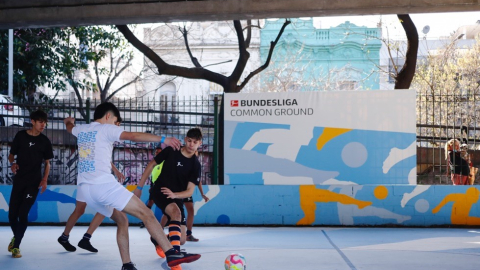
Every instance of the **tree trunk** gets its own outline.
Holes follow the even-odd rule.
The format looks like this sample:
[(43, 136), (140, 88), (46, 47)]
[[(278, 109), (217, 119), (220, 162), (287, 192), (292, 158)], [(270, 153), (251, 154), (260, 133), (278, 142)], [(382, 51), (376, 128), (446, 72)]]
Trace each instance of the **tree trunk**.
[(409, 89), (412, 81), (415, 74), (417, 58), (418, 51), (419, 41), (418, 33), (415, 26), (413, 22), (408, 14), (400, 14), (396, 16), (398, 17), (405, 31), (408, 41), (408, 45), (405, 59), (405, 63), (400, 71), (397, 75), (395, 79), (396, 80), (394, 89)]

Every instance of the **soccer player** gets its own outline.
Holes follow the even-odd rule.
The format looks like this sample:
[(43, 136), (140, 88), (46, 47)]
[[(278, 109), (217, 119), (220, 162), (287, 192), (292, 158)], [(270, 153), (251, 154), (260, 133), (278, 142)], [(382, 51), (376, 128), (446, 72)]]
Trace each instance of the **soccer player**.
[(127, 140), (138, 142), (160, 142), (170, 146), (174, 149), (180, 148), (180, 142), (175, 138), (166, 138), (147, 133), (127, 132), (113, 124), (120, 118), (120, 114), (116, 106), (108, 102), (104, 102), (95, 109), (93, 123), (79, 126), (74, 126), (74, 118), (69, 117), (64, 120), (67, 131), (77, 137), (79, 155), (77, 189), (77, 195), (84, 199), (87, 204), (99, 213), (113, 219), (117, 224), (117, 241), (123, 266), (121, 270), (137, 270), (131, 261), (129, 250), (128, 221), (126, 214), (134, 216), (142, 220), (151, 236), (165, 251), (168, 267), (172, 267), (184, 263), (192, 262), (200, 258), (200, 254), (191, 254), (174, 249), (163, 233), (160, 225), (150, 209), (146, 207), (144, 203), (116, 181), (110, 170), (113, 145), (114, 141)]
[[(8, 246), (8, 251), (12, 253), (13, 258), (21, 258), (20, 245), (26, 231), (28, 224), (28, 214), (36, 199), (39, 192), (43, 193), (47, 187), (47, 181), (50, 168), (50, 159), (53, 158), (53, 150), (50, 140), (42, 133), (46, 126), (47, 120), (47, 114), (40, 110), (31, 113), (30, 117), (32, 125), (31, 129), (19, 131), (15, 136), (10, 151), (8, 159), (11, 164), (11, 169), (14, 175), (12, 190), (9, 205), (9, 212), (8, 216), (10, 225), (14, 236)], [(41, 171), (42, 163), (44, 163), (44, 172), (42, 177)]]
[[(146, 201), (146, 206), (150, 209), (151, 209), (154, 203), (151, 192), (152, 187), (160, 174), (163, 166), (163, 163), (156, 165), (153, 169), (151, 175), (151, 183), (149, 191), (149, 197), (147, 203)], [(158, 145), (156, 148), (155, 152), (155, 156), (159, 154), (162, 150), (161, 145)], [(140, 228), (144, 228), (145, 226), (143, 222), (140, 222)], [(161, 224), (163, 228), (165, 224), (162, 224), (161, 222)], [(163, 221), (163, 217), (162, 215), (162, 219)]]
[[(66, 251), (73, 252), (77, 249), (69, 243), (69, 235), (74, 226), (78, 220), (84, 213), (87, 205), (84, 199), (77, 195), (75, 209), (69, 217), (66, 224), (64, 231), (57, 241), (64, 247)], [(98, 250), (92, 246), (90, 240), (94, 232), (101, 224), (104, 220), (105, 216), (99, 213), (96, 213), (82, 239), (79, 241), (78, 246), (83, 249), (96, 253)], [(118, 170), (111, 161), (111, 167), (114, 174), (121, 183), (125, 180), (125, 176)], [(120, 116), (115, 123), (116, 126), (120, 126), (122, 120)]]
[[(186, 228), (185, 217), (183, 207), (183, 199), (192, 196), (195, 187), (198, 183), (200, 164), (195, 154), (202, 141), (202, 131), (198, 128), (192, 128), (187, 133), (185, 139), (185, 145), (178, 150), (170, 147), (166, 148), (151, 161), (147, 166), (134, 193), (136, 196), (140, 197), (145, 182), (154, 167), (158, 164), (164, 163), (161, 174), (156, 181), (152, 189), (152, 196), (155, 203), (169, 219), (169, 238), (172, 245), (177, 251), (180, 251), (180, 245), (186, 242)], [(157, 253), (163, 258), (162, 252), (163, 247), (159, 246), (154, 240), (151, 241), (155, 244)]]
[[(187, 211), (186, 224), (186, 241), (197, 242), (199, 241), (199, 239), (194, 237), (192, 233), (193, 226), (194, 220), (194, 209), (193, 198), (191, 195), (190, 197), (183, 199), (183, 202), (185, 207)], [(203, 189), (201, 182), (202, 181), (199, 181), (197, 186), (203, 199), (207, 202), (209, 201), (209, 198), (204, 194)], [(164, 227), (165, 227), (168, 221), (168, 217), (164, 214), (161, 219), (160, 224)]]
[[(193, 198), (191, 195), (190, 197), (183, 199), (184, 204), (187, 211), (186, 225), (187, 229), (186, 234), (186, 241), (198, 242), (200, 240), (193, 236), (192, 232), (194, 220), (194, 209)], [(208, 203), (209, 199), (205, 194), (204, 195), (203, 188), (200, 180), (198, 183), (198, 188), (203, 199)]]

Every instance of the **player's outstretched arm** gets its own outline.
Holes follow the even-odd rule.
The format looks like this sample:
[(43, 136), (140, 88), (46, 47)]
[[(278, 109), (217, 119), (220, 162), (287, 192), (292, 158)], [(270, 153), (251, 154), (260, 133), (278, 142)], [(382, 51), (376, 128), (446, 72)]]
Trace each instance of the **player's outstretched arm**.
[(163, 187), (162, 186), (161, 191), (165, 196), (166, 194), (167, 198), (173, 199), (177, 198), (182, 199), (192, 196), (195, 188), (195, 184), (191, 182), (189, 182), (185, 191), (177, 192), (172, 192), (169, 188)]
[(115, 176), (116, 176), (119, 183), (123, 183), (124, 182), (126, 178), (124, 174), (121, 173), (115, 165), (111, 162), (111, 167)]
[(41, 194), (45, 191), (47, 187), (47, 183), (48, 177), (50, 170), (51, 166), (50, 164), (50, 160), (45, 160), (44, 173), (44, 175), (41, 182), (40, 183), (39, 188), (41, 188)]
[(203, 187), (201, 181), (200, 181), (197, 187), (198, 187), (199, 190), (201, 195), (205, 202), (208, 202), (210, 199), (204, 194)]
[(167, 137), (154, 135), (154, 134), (138, 132), (130, 132), (124, 131), (120, 136), (121, 141), (122, 140), (128, 140), (138, 142), (160, 142), (164, 143), (168, 146), (170, 146), (176, 150), (180, 149), (181, 145), (180, 141), (177, 139), (173, 137)]
[(67, 132), (72, 133), (72, 130), (75, 125), (74, 126), (75, 120), (73, 117), (68, 117), (64, 119), (64, 123), (66, 126), (66, 128)]
[(135, 195), (140, 198), (142, 193), (142, 190), (144, 186), (146, 181), (151, 174), (151, 173), (153, 169), (157, 164), (155, 160), (151, 160), (153, 161), (150, 161), (141, 177), (141, 178), (138, 184), (137, 185), (137, 189), (135, 189), (134, 194)]

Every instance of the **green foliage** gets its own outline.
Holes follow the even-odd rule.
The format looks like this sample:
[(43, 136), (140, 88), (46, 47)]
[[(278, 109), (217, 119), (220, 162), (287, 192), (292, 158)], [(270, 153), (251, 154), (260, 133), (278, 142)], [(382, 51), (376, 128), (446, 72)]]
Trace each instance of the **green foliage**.
[[(39, 86), (49, 87), (57, 92), (66, 90), (68, 85), (77, 90), (95, 91), (98, 87), (95, 82), (77, 78), (75, 72), (88, 69), (92, 63), (98, 63), (113, 51), (117, 51), (122, 59), (132, 58), (132, 52), (127, 50), (127, 43), (114, 27), (105, 27), (89, 26), (87, 27), (77, 27), (42, 29), (22, 29), (14, 30), (14, 98), (18, 100), (29, 99)], [(8, 90), (8, 30), (0, 30), (0, 93), (6, 94)], [(101, 75), (108, 74), (111, 69), (99, 69)], [(47, 102), (51, 102), (47, 96)]]

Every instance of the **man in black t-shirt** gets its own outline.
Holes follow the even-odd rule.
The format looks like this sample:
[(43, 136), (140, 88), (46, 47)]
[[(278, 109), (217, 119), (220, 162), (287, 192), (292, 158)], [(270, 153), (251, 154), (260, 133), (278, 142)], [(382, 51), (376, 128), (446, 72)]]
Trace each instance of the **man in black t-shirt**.
[[(22, 257), (19, 247), (28, 225), (28, 214), (37, 197), (40, 187), (43, 194), (47, 187), (47, 180), (50, 169), (50, 159), (53, 158), (53, 152), (50, 140), (42, 133), (46, 126), (47, 120), (47, 114), (42, 111), (38, 110), (30, 114), (32, 129), (19, 131), (15, 136), (10, 150), (9, 161), (11, 164), (11, 169), (14, 174), (13, 183), (9, 206), (9, 222), (14, 235), (8, 247), (8, 251), (12, 253), (12, 258), (18, 258)], [(43, 177), (41, 171), (42, 163), (45, 163)]]
[[(153, 168), (158, 164), (163, 163), (162, 171), (151, 190), (152, 197), (156, 205), (170, 219), (169, 228), (169, 238), (171, 243), (174, 248), (180, 251), (180, 245), (184, 243), (186, 238), (186, 228), (185, 217), (183, 207), (183, 199), (192, 196), (199, 177), (200, 165), (195, 153), (202, 142), (202, 131), (198, 128), (192, 128), (187, 133), (185, 139), (185, 145), (179, 150), (175, 150), (169, 147), (160, 152), (147, 166), (134, 193), (139, 198), (145, 182), (150, 175)], [(156, 246), (157, 253), (162, 257), (164, 256), (161, 250), (156, 243), (153, 241)]]

